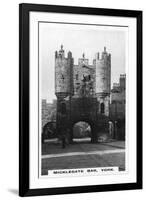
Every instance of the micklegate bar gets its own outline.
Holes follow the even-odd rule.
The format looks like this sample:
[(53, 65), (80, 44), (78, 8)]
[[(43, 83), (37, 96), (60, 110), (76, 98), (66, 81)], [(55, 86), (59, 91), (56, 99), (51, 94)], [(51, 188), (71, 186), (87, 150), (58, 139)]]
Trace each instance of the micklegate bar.
[(104, 47), (104, 50), (100, 56), (100, 52), (96, 53), (95, 58), (92, 65), (89, 64), (89, 60), (86, 58), (84, 52), (81, 58), (78, 59), (78, 65), (74, 65), (74, 59), (70, 50), (65, 58), (65, 52), (61, 44), (61, 49), (55, 52), (55, 93), (57, 97), (57, 127), (59, 131), (63, 123), (67, 125), (63, 129), (68, 129), (70, 133), (70, 136), (72, 136), (72, 131), (73, 125), (79, 121), (84, 121), (89, 123), (91, 127), (92, 133), (91, 141), (96, 142), (98, 137), (98, 133), (102, 131), (108, 127), (110, 99), (111, 77), (111, 55), (106, 51), (106, 47)]

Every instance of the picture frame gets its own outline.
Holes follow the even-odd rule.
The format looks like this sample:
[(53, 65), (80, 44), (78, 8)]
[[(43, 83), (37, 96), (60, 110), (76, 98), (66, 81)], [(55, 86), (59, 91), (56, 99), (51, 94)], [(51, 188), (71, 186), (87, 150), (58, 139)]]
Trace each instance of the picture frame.
[[(95, 8), (79, 7), (52, 5), (28, 4), (19, 4), (19, 196), (53, 195), (58, 194), (81, 193), (93, 192), (110, 191), (123, 190), (142, 189), (142, 11), (113, 9)], [(105, 183), (102, 182), (102, 174), (94, 174), (94, 176), (84, 177), (77, 173), (78, 180), (82, 180), (79, 184), (75, 183), (77, 177), (53, 177), (41, 178), (38, 173), (38, 166), (43, 165), (39, 163), (39, 154), (35, 153), (37, 150), (41, 152), (43, 147), (41, 141), (38, 140), (41, 137), (33, 126), (40, 129), (40, 118), (38, 117), (41, 107), (40, 102), (37, 104), (32, 96), (40, 98), (38, 96), (42, 94), (35, 93), (32, 95), (33, 90), (39, 91), (39, 82), (41, 79), (37, 72), (39, 63), (40, 64), (42, 47), (38, 37), (46, 38), (40, 35), (42, 34), (39, 23), (46, 18), (46, 22), (50, 18), (50, 23), (45, 26), (48, 26), (41, 30), (50, 30), (47, 32), (48, 37), (52, 37), (50, 34), (52, 30), (54, 36), (56, 29), (58, 34), (59, 30), (63, 30), (64, 36), (60, 34), (63, 39), (68, 37), (64, 34), (73, 32), (73, 35), (77, 34), (77, 38), (83, 32), (85, 33), (90, 30), (91, 21), (93, 21), (92, 33), (98, 31), (112, 31), (107, 29), (101, 30), (96, 30), (96, 24), (100, 27), (102, 26), (99, 21), (103, 20), (105, 27), (115, 26), (115, 28), (120, 27), (128, 27), (128, 40), (121, 40), (128, 43), (128, 59), (128, 73), (126, 71), (126, 77), (129, 83), (127, 91), (126, 104), (126, 110), (129, 114), (131, 121), (126, 122), (128, 129), (126, 127), (126, 137), (125, 143), (127, 149), (121, 150), (121, 152), (128, 152), (127, 156), (129, 165), (128, 171), (126, 171), (126, 175), (117, 175), (119, 179), (112, 182), (112, 177), (106, 174), (109, 178), (109, 182)], [(64, 25), (62, 29), (57, 29), (59, 25), (49, 25), (54, 22), (52, 19), (56, 20), (55, 24), (60, 23)], [(65, 29), (65, 25), (68, 20), (71, 26), (67, 29)], [(130, 104), (132, 104), (131, 98), (133, 98), (134, 105), (132, 113)], [(64, 55), (63, 45), (58, 53)], [(33, 112), (36, 112), (37, 120), (33, 120)], [(131, 133), (127, 130), (132, 130), (135, 134), (132, 139)], [(74, 41), (70, 42), (70, 47), (74, 48)], [(95, 179), (101, 177), (101, 182), (97, 183)], [(31, 110), (33, 103), (36, 106), (36, 110)], [(74, 27), (74, 19), (76, 23), (82, 26)], [(32, 170), (32, 162), (37, 169)], [(54, 186), (58, 180), (61, 185)], [(37, 140), (33, 140), (31, 139), (36, 135)], [(85, 56), (83, 52), (82, 60), (85, 60)], [(92, 40), (87, 33), (87, 38), (92, 41)], [(87, 26), (82, 28), (83, 24), (84, 27), (85, 21)], [(132, 157), (130, 152), (133, 152), (134, 157)], [(91, 135), (91, 140), (95, 139), (93, 134), (93, 138)], [(67, 185), (66, 182), (70, 182), (71, 185)], [(130, 90), (134, 91), (131, 96)], [(106, 24), (106, 20), (111, 22)], [(33, 79), (38, 80), (33, 83)], [(49, 44), (53, 46), (53, 43), (47, 43)], [(97, 87), (101, 84), (98, 82)], [(133, 175), (129, 176), (128, 177), (128, 173)], [(80, 29), (80, 33), (76, 32)], [(104, 49), (104, 53), (106, 53), (106, 49)], [(134, 115), (134, 119), (130, 116)], [(33, 184), (31, 183), (31, 179), (33, 180)], [(83, 184), (83, 180), (85, 180), (85, 184)], [(86, 166), (90, 169), (91, 166)], [(41, 149), (39, 145), (41, 142)], [(69, 145), (68, 150), (69, 152), (70, 146)], [(132, 167), (133, 165), (133, 170), (131, 173)], [(106, 170), (104, 168), (99, 170)], [(110, 39), (112, 41), (112, 35)], [(64, 144), (62, 138), (62, 144)], [(119, 149), (122, 147), (116, 147)], [(80, 152), (85, 156), (84, 153)], [(40, 187), (36, 184), (41, 185)]]

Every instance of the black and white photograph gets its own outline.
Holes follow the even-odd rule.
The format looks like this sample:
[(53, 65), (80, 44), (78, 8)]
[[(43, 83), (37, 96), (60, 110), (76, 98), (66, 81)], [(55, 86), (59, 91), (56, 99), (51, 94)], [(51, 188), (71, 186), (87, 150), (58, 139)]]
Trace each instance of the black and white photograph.
[(61, 194), (100, 191), (108, 191), (130, 189), (142, 188), (142, 162), (141, 97), (141, 85), (142, 65), (141, 61), (142, 51), (141, 44), (142, 13), (137, 11), (132, 11), (90, 8), (27, 4), (22, 4), (20, 7), (20, 95), (20, 137), (19, 142), (20, 155), (19, 180), (20, 196), (52, 194)]
[(128, 27), (109, 26), (98, 24), (93, 25), (83, 24), (43, 22), (39, 22), (38, 30), (39, 32), (39, 88), (40, 114), (39, 119), (41, 122), (41, 130), (39, 134), (41, 134), (41, 157), (40, 161), (41, 171), (41, 176), (70, 175), (98, 175), (110, 173), (115, 174), (126, 171), (126, 150), (125, 145), (127, 136), (125, 119), (126, 113), (126, 62), (128, 47), (126, 43), (127, 39)]

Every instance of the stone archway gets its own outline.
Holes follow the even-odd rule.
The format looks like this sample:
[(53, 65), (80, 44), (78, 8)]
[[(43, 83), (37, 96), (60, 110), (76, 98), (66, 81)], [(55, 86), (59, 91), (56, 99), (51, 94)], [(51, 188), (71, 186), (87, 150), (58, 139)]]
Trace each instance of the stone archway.
[(63, 133), (61, 132), (68, 134), (70, 143), (74, 142), (73, 141), (73, 130), (74, 124), (80, 121), (83, 121), (88, 123), (91, 127), (91, 142), (94, 143), (98, 142), (98, 136), (103, 132), (105, 132), (105, 129), (108, 129), (107, 126), (108, 117), (98, 112), (100, 104), (99, 103), (96, 98), (91, 98), (86, 97), (82, 98), (70, 98), (69, 100), (65, 99), (58, 99), (57, 102), (57, 127), (58, 137)]
[(88, 122), (82, 121), (78, 121), (80, 122), (76, 122), (73, 126), (73, 139), (78, 139), (91, 138), (91, 130), (92, 132), (91, 126)]
[(93, 143), (97, 142), (98, 129), (97, 122), (93, 121), (89, 119), (82, 118), (78, 118), (80, 119), (73, 120), (70, 125), (70, 130), (71, 142), (73, 142), (74, 135), (73, 130), (74, 132), (74, 127), (77, 123), (82, 122), (87, 123), (90, 128), (90, 135), (89, 133), (91, 140), (89, 140)]

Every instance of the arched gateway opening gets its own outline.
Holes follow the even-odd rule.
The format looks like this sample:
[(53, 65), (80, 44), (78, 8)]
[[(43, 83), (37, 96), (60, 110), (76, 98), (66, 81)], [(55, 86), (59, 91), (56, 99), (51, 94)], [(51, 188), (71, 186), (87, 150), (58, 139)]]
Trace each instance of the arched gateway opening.
[(92, 132), (91, 126), (88, 122), (82, 121), (80, 121), (76, 123), (73, 125), (73, 140), (75, 141), (79, 141), (77, 140), (82, 141), (87, 141), (89, 140), (90, 142), (91, 138), (91, 130)]
[(81, 140), (85, 141), (94, 142), (92, 143), (97, 142), (97, 126), (94, 124), (96, 124), (93, 120), (93, 122), (90, 120), (79, 119), (79, 120), (72, 121), (70, 128), (70, 134), (72, 143), (74, 141), (83, 141)]

